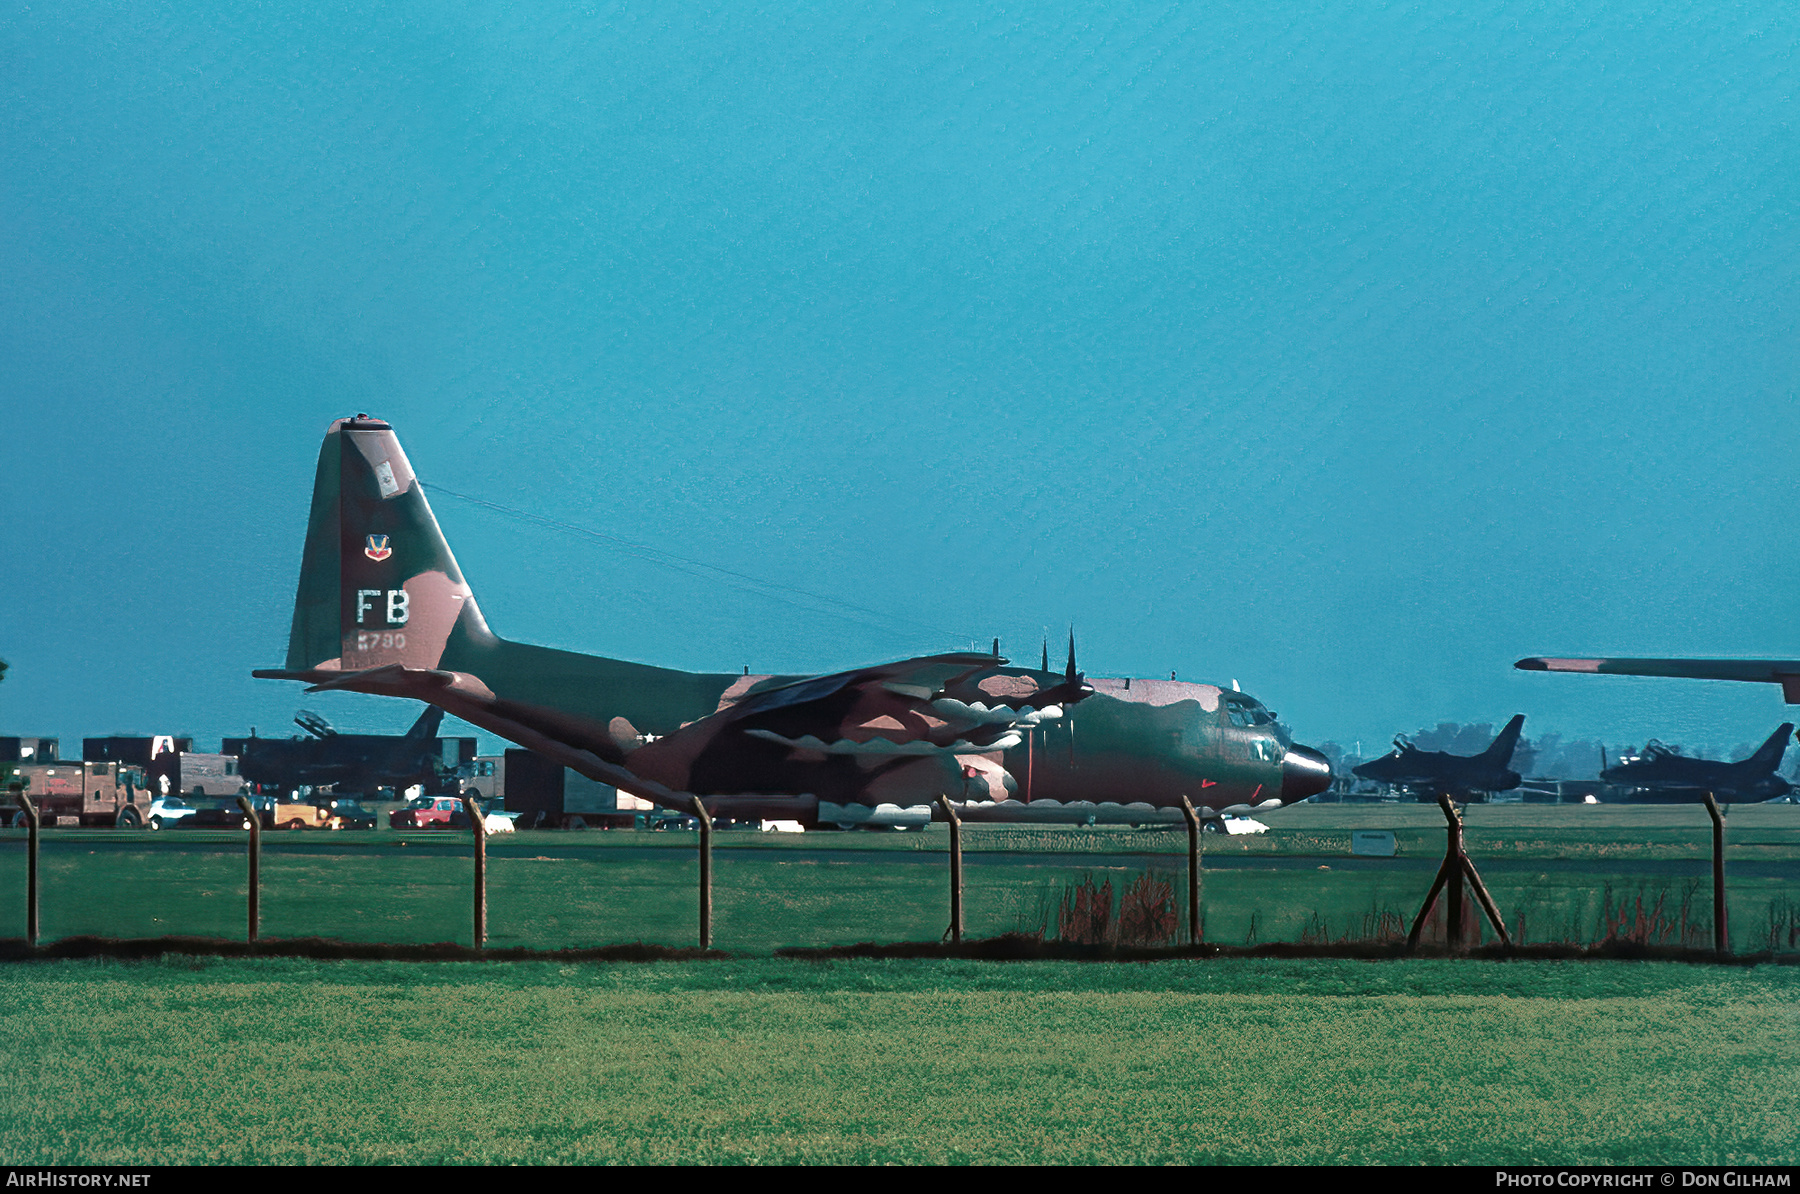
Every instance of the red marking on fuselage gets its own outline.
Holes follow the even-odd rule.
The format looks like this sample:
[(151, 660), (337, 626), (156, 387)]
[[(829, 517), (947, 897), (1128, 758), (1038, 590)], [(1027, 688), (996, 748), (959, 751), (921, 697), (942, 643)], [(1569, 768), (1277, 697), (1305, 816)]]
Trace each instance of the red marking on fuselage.
[(1212, 786), (1216, 786), (1217, 781), (1202, 779), (1201, 784), (1202, 789)]

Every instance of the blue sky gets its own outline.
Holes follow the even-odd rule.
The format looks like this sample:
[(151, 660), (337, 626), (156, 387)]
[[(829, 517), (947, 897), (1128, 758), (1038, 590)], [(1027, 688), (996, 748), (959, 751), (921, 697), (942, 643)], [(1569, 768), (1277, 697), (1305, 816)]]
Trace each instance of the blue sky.
[(0, 402), (9, 432), (0, 496), (11, 584), (0, 604), (0, 733), (272, 732), (304, 704), (356, 729), (404, 728), (410, 706), (249, 679), (282, 658), (316, 445), (330, 419), (363, 410), (392, 420), (425, 482), (816, 595), (783, 596), (444, 497), (434, 504), (492, 625), (508, 637), (691, 669), (815, 672), (1001, 639), (1016, 658), (1075, 627), (1088, 672), (1241, 681), (1313, 743), (1528, 713), (1527, 732), (1714, 745), (1761, 739), (1785, 713), (1772, 688), (1513, 673), (1522, 654), (1800, 655), (1790, 534), (1797, 424), (1795, 67), (1800, 21), (1790, 5), (1615, 5), (867, 6), (426, 4), (144, 8), (71, 2), (0, 16)]

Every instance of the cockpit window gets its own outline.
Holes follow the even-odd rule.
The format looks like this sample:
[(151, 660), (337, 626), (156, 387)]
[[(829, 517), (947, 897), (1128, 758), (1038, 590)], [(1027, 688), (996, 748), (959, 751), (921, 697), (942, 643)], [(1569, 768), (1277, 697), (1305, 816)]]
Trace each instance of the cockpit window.
[(1269, 725), (1275, 723), (1275, 717), (1257, 701), (1226, 701), (1226, 711), (1232, 725), (1248, 728), (1254, 726)]

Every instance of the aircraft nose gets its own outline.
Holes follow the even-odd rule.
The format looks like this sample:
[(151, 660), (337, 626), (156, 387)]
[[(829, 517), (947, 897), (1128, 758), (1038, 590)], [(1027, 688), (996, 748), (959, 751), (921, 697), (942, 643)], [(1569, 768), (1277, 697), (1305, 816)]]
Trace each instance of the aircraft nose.
[(1283, 776), (1281, 798), (1283, 804), (1292, 803), (1326, 790), (1334, 780), (1329, 760), (1319, 751), (1299, 744), (1289, 748), (1282, 765)]

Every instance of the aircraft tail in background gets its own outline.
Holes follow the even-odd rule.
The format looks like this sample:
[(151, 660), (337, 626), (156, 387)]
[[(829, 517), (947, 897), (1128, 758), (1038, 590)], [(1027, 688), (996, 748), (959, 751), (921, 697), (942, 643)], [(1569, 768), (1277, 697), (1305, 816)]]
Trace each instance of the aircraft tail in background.
[(1519, 741), (1526, 715), (1516, 714), (1498, 734), (1491, 745), (1482, 753), (1481, 758), (1486, 762), (1502, 768), (1509, 765)]
[(413, 745), (432, 741), (437, 737), (446, 711), (438, 706), (428, 706), (404, 736), (406, 742)]
[(1791, 723), (1784, 723), (1771, 736), (1746, 762), (1752, 765), (1750, 769), (1759, 772), (1772, 772), (1780, 766), (1795, 726)]

